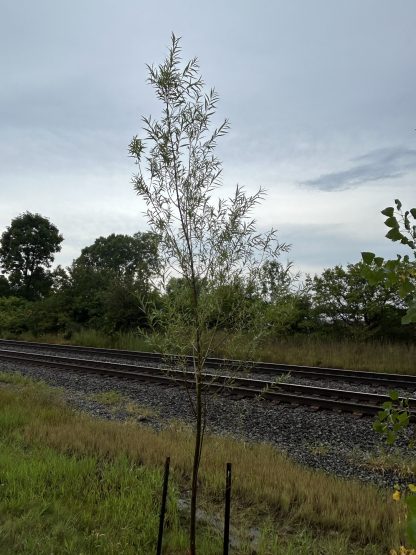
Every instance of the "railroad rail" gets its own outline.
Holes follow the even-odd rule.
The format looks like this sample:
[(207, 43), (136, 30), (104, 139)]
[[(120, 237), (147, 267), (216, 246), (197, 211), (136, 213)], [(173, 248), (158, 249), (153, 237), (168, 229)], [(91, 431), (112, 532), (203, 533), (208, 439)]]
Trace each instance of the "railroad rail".
[[(357, 415), (376, 415), (382, 403), (389, 400), (388, 396), (377, 394), (285, 383), (279, 383), (251, 378), (216, 374), (204, 372), (203, 377), (203, 390), (240, 398), (251, 398), (256, 397), (270, 401), (287, 403), (293, 405), (307, 405), (314, 410), (327, 409), (339, 412), (351, 412)], [(151, 366), (141, 366), (122, 363), (66, 357), (5, 349), (0, 349), (0, 359), (20, 364), (31, 364), (86, 373), (91, 373), (120, 378), (138, 380), (144, 382), (155, 382), (167, 385), (180, 385), (191, 386), (194, 379), (194, 372), (187, 370), (181, 370)], [(411, 398), (408, 402), (412, 421), (416, 421), (416, 399)]]
[[(259, 362), (217, 358), (207, 358), (206, 363), (206, 368), (231, 369), (236, 372), (241, 371), (247, 371), (254, 374), (259, 373), (275, 376), (292, 374), (301, 377), (319, 380), (326, 379), (367, 384), (379, 386), (393, 387), (412, 388), (416, 391), (416, 375), (411, 375), (342, 369), (311, 366)], [(175, 355), (164, 355), (160, 353), (123, 350), (67, 345), (63, 345), (12, 340), (0, 340), (0, 346), (23, 347), (38, 349), (45, 349), (58, 352), (71, 352), (80, 354), (104, 356), (110, 358), (115, 358), (133, 361), (148, 361), (160, 364), (164, 363), (173, 364), (179, 360), (192, 364), (192, 356), (179, 357)]]

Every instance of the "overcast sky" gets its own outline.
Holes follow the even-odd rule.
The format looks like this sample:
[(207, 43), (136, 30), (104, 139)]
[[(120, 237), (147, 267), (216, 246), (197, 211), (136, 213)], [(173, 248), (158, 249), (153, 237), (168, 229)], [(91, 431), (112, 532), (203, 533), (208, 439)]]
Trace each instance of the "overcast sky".
[(416, 206), (416, 0), (245, 0), (178, 1), (100, 0), (0, 0), (0, 232), (15, 216), (25, 211), (38, 212), (56, 224), (66, 239), (56, 262), (66, 265), (99, 236), (146, 230), (143, 201), (134, 194), (130, 181), (135, 168), (126, 151), (132, 136), (140, 131), (140, 116), (158, 114), (158, 106), (147, 82), (146, 63), (160, 63), (166, 54), (171, 32), (182, 37), (183, 58), (198, 56), (206, 85), (215, 87), (220, 96), (218, 116), (230, 118), (231, 132), (218, 146), (227, 190), (238, 183), (253, 192), (260, 184), (268, 190), (267, 199), (256, 213), (261, 228), (277, 226), (281, 240), (292, 244), (290, 257), (303, 272), (319, 272), (325, 267), (357, 261), (364, 249), (392, 257), (398, 248), (383, 237), (386, 231), (380, 211), (399, 197), (407, 208)]

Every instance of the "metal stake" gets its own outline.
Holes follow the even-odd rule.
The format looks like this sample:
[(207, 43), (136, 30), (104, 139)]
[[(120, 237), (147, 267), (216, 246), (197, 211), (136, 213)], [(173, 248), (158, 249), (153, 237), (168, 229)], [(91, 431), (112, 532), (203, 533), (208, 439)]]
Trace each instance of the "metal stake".
[(229, 555), (229, 535), (230, 517), (231, 495), (231, 463), (227, 463), (226, 470), (226, 478), (225, 501), (225, 505), (224, 528), (224, 534), (223, 555)]
[(167, 457), (165, 462), (163, 487), (162, 494), (162, 498), (160, 514), (159, 525), (158, 539), (156, 555), (161, 555), (162, 551), (162, 545), (164, 524), (164, 520), (166, 509), (166, 502), (168, 487), (169, 470), (170, 462), (170, 457)]

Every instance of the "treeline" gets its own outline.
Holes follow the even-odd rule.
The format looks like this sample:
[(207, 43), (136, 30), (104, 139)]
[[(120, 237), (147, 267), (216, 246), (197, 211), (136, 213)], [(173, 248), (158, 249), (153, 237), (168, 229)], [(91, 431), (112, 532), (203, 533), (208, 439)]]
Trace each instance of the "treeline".
[[(85, 247), (69, 267), (51, 269), (55, 254), (60, 251), (63, 238), (56, 227), (46, 217), (28, 212), (13, 219), (10, 226), (2, 233), (0, 245), (0, 334), (5, 337), (28, 333), (35, 335), (60, 334), (69, 338), (73, 332), (88, 328), (111, 334), (128, 331), (163, 331), (163, 316), (165, 304), (186, 314), (189, 304), (188, 293), (181, 278), (172, 278), (164, 285), (157, 278), (162, 261), (158, 255), (158, 237), (148, 232), (126, 235), (114, 234), (96, 239), (92, 245)], [(401, 326), (401, 319), (406, 310), (406, 302), (400, 298), (396, 285), (390, 285), (385, 281), (372, 286), (362, 276), (362, 263), (350, 264), (324, 270), (322, 274), (300, 281), (290, 265), (285, 268), (280, 262), (268, 262), (261, 267), (255, 278), (248, 284), (242, 281), (231, 286), (214, 288), (206, 283), (199, 284), (212, 313), (207, 321), (222, 329), (232, 328), (233, 313), (244, 311), (246, 321), (260, 317), (266, 319), (271, 335), (313, 334), (334, 337), (348, 337), (362, 340), (372, 338), (394, 340), (415, 340), (415, 325)]]

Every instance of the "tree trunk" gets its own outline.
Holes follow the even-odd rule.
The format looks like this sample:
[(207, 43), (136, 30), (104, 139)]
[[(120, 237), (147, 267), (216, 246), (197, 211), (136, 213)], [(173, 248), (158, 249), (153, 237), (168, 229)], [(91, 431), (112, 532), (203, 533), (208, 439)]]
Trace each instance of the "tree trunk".
[(200, 364), (200, 357), (198, 356), (197, 366), (195, 375), (196, 387), (195, 391), (196, 395), (196, 424), (195, 437), (194, 452), (192, 476), (191, 500), (190, 521), (190, 555), (196, 555), (196, 515), (197, 503), (198, 479), (201, 451), (203, 438), (202, 389), (202, 370)]

